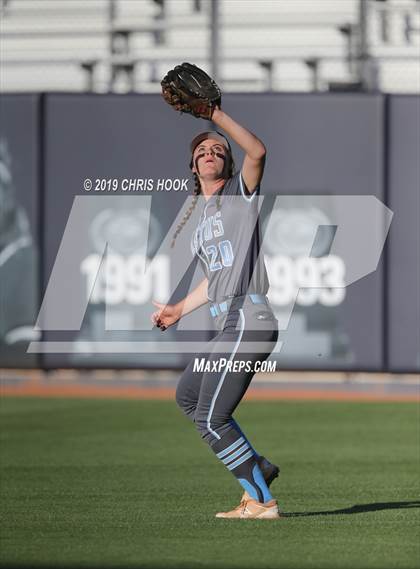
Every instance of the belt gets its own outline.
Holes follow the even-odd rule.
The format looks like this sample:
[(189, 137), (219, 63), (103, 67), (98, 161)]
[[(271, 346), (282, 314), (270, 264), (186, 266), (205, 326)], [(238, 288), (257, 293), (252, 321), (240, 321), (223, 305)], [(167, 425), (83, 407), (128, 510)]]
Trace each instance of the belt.
[(210, 312), (213, 318), (218, 316), (223, 313), (227, 312), (233, 300), (237, 298), (245, 298), (243, 299), (249, 298), (253, 304), (268, 304), (268, 300), (267, 300), (266, 296), (259, 294), (249, 294), (241, 296), (235, 296), (228, 299), (220, 303), (214, 303), (210, 305)]

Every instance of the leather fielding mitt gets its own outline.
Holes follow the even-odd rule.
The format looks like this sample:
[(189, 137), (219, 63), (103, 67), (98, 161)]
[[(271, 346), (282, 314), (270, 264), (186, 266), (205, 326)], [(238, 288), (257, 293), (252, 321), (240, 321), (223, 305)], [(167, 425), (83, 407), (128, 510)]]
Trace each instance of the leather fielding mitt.
[(162, 95), (166, 102), (176, 110), (191, 114), (196, 117), (211, 120), (215, 107), (221, 105), (221, 91), (217, 84), (200, 68), (190, 63), (184, 62), (168, 72), (161, 82), (162, 90)]

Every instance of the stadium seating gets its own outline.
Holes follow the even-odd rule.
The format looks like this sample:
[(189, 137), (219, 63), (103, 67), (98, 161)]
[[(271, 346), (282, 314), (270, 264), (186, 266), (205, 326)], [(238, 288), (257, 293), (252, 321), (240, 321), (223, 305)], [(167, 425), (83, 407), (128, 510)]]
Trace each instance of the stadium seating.
[[(211, 48), (210, 11), (211, 3), (207, 0), (114, 0), (113, 4), (107, 0), (2, 0), (2, 28), (0, 64), (2, 68), (1, 91), (115, 91), (158, 92), (159, 80), (169, 67), (186, 58), (208, 69)], [(326, 90), (331, 83), (348, 85), (357, 80), (357, 64), (348, 62), (349, 33), (357, 54), (357, 28), (359, 16), (359, 0), (260, 0), (256, 2), (236, 0), (219, 0), (219, 80), (224, 91), (250, 91), (273, 90), (299, 91)], [(379, 63), (379, 87), (386, 92), (420, 92), (420, 32), (419, 0), (390, 0), (383, 2), (366, 0), (369, 5), (368, 39), (371, 53)], [(115, 8), (112, 20), (114, 54), (111, 60), (111, 5)]]

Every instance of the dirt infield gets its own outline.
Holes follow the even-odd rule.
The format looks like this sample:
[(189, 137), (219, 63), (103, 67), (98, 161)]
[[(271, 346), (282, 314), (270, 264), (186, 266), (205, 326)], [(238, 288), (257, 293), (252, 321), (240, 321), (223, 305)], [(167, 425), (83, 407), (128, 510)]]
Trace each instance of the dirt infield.
[[(162, 372), (163, 379), (157, 379), (153, 374), (145, 375), (137, 374), (134, 378), (124, 372), (98, 371), (85, 374), (71, 370), (48, 374), (35, 370), (1, 370), (0, 397), (48, 397), (142, 399), (174, 399), (177, 375)], [(261, 377), (251, 385), (245, 397), (249, 400), (311, 400), (373, 402), (420, 402), (419, 378), (414, 376), (398, 380), (374, 377), (350, 381), (344, 381), (338, 377), (325, 374), (323, 382), (315, 375), (296, 374), (299, 379), (286, 381), (280, 377)]]

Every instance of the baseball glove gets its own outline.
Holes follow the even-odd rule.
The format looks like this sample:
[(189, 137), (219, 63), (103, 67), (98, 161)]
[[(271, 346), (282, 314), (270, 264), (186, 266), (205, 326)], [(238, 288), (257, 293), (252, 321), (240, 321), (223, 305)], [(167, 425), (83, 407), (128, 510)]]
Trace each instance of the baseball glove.
[(177, 110), (185, 113), (189, 113), (198, 118), (211, 119), (216, 106), (221, 106), (221, 91), (217, 84), (200, 68), (190, 63), (184, 62), (168, 72), (161, 82), (162, 90), (162, 95), (166, 102)]

